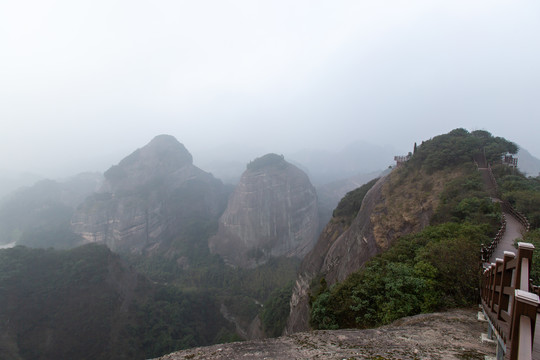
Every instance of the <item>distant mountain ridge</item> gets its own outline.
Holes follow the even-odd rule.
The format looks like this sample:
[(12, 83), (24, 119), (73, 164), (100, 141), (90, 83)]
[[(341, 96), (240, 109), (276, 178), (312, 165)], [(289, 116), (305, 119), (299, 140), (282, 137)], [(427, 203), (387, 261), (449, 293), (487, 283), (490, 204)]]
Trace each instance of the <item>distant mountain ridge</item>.
[(17, 244), (35, 247), (48, 247), (67, 248), (80, 245), (82, 241), (71, 232), (70, 225), (71, 218), (76, 207), (101, 186), (103, 179), (102, 175), (98, 173), (83, 173), (61, 181), (49, 180), (40, 180), (31, 186), (20, 188), (7, 196), (0, 203), (0, 245), (8, 243), (12, 245)]
[(525, 149), (521, 148), (520, 149), (517, 155), (518, 159), (518, 168), (528, 176), (534, 176), (532, 177), (540, 176), (540, 159), (536, 158)]
[(321, 144), (321, 148), (314, 148), (299, 150), (285, 150), (277, 148), (268, 150), (261, 147), (247, 146), (243, 144), (233, 144), (217, 147), (210, 150), (201, 150), (194, 152), (197, 156), (196, 163), (200, 166), (224, 181), (224, 183), (237, 184), (245, 168), (245, 163), (263, 154), (274, 152), (284, 154), (288, 161), (305, 172), (314, 186), (318, 186), (339, 180), (353, 177), (361, 174), (382, 171), (392, 164), (393, 158), (399, 152), (393, 146), (372, 144), (362, 141), (356, 141), (345, 145), (340, 149), (323, 150), (325, 144)]
[(292, 153), (288, 155), (294, 165), (300, 165), (305, 169), (313, 184), (318, 187), (318, 186), (339, 180), (351, 178), (359, 174), (363, 174), (382, 171), (393, 163), (393, 158), (396, 154), (397, 150), (390, 146), (383, 146), (371, 144), (362, 141), (358, 141), (349, 144), (337, 151), (313, 150), (305, 150)]

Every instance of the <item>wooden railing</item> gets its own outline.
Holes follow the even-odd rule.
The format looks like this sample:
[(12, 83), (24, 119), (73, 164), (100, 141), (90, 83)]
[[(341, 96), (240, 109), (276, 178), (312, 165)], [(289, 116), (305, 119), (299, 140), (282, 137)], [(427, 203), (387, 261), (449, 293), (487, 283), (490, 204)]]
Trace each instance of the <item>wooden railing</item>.
[(501, 226), (498, 231), (495, 237), (494, 237), (489, 245), (482, 245), (481, 252), (482, 263), (487, 263), (492, 256), (492, 255), (495, 251), (497, 246), (504, 235), (506, 230), (506, 218), (503, 212), (501, 220)]
[(527, 218), (521, 213), (514, 208), (508, 201), (504, 200), (502, 203), (502, 207), (503, 211), (507, 212), (513, 215), (524, 227), (527, 233), (530, 229), (530, 224)]
[[(482, 253), (481, 257), (483, 262), (488, 262), (496, 248), (498, 244), (504, 235), (506, 228), (506, 219), (504, 215), (504, 212), (508, 213), (515, 217), (524, 227), (527, 233), (530, 229), (530, 224), (527, 218), (523, 214), (518, 211), (506, 200), (500, 201), (503, 212), (501, 222), (501, 226), (498, 232), (489, 245), (482, 245)], [(494, 176), (490, 165), (488, 165), (488, 171), (489, 177), (494, 193), (493, 195), (500, 197), (500, 194), (497, 183)]]
[[(522, 242), (518, 243), (517, 258), (515, 253), (506, 251), (502, 259), (497, 258), (495, 262), (485, 267), (506, 231), (506, 219), (503, 213), (507, 213), (516, 218), (523, 226), (525, 231), (529, 231), (530, 225), (526, 217), (518, 211), (514, 209), (508, 201), (501, 201), (503, 215), (501, 227), (489, 246), (482, 246), (482, 261), (484, 268), (481, 285), (481, 305), (485, 316), (489, 322), (489, 328), (488, 335), (490, 339), (496, 338), (498, 344), (497, 349), (497, 359), (524, 360), (532, 360), (533, 348), (537, 313), (540, 309), (540, 288), (530, 284), (530, 273), (534, 248), (532, 244)], [(500, 199), (501, 194), (490, 165), (487, 165), (487, 172), (492, 196)], [(485, 157), (480, 156), (476, 161), (486, 165)]]
[(498, 259), (483, 271), (481, 287), (481, 300), (484, 313), (489, 321), (490, 327), (489, 336), (497, 338), (498, 346), (497, 357), (501, 359), (504, 353), (509, 360), (531, 360), (537, 311), (540, 304), (539, 296), (533, 293), (529, 287), (529, 278), (534, 248), (532, 244), (519, 242), (517, 256), (511, 252), (504, 252), (504, 259)]

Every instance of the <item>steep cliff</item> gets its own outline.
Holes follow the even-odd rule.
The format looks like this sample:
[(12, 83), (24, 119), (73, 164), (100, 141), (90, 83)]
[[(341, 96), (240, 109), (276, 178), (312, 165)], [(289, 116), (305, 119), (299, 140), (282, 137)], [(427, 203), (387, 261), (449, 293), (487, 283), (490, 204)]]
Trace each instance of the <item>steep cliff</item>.
[(438, 197), (445, 183), (460, 174), (452, 171), (439, 171), (431, 174), (421, 171), (413, 173), (399, 167), (391, 173), (379, 179), (366, 193), (359, 210), (348, 226), (348, 221), (334, 212), (334, 216), (325, 228), (313, 250), (305, 257), (301, 265), (290, 303), (291, 309), (285, 333), (292, 333), (309, 329), (309, 311), (310, 291), (319, 279), (324, 277), (329, 286), (337, 282), (343, 281), (347, 276), (361, 268), (366, 261), (387, 248), (399, 237), (406, 234), (419, 231), (429, 224), (430, 218), (438, 204)]
[(161, 135), (154, 138), (149, 144), (139, 149), (105, 172), (105, 182), (99, 191), (85, 201), (77, 210), (72, 219), (72, 229), (88, 242), (106, 243), (111, 250), (126, 252), (140, 253), (146, 250), (167, 250), (172, 241), (199, 226), (204, 226), (216, 220), (223, 210), (226, 202), (226, 194), (222, 182), (192, 164), (192, 157), (185, 147), (170, 135)]
[(218, 233), (209, 240), (210, 250), (224, 257), (229, 264), (242, 267), (251, 267), (266, 262), (269, 257), (286, 256), (303, 257), (313, 246), (317, 236), (318, 222), (317, 194), (305, 173), (284, 160), (282, 156), (268, 154), (249, 163), (228, 203), (227, 209), (220, 218)]

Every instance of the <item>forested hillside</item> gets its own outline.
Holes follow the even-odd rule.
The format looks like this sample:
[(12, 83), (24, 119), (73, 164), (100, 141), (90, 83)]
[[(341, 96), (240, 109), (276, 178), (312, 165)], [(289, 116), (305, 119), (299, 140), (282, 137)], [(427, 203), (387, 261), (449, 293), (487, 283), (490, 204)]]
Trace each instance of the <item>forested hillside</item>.
[(219, 305), (210, 291), (183, 291), (176, 288), (153, 284), (124, 265), (118, 256), (102, 245), (87, 245), (68, 251), (29, 249), (21, 246), (0, 251), (0, 359), (142, 359), (158, 356), (174, 350), (235, 339), (233, 327), (219, 315)]
[(70, 221), (75, 209), (86, 197), (94, 192), (100, 185), (102, 181), (102, 175), (97, 173), (83, 173), (62, 181), (42, 180), (31, 186), (21, 188), (1, 200), (0, 205), (0, 245), (12, 243), (34, 247), (42, 247), (69, 248), (81, 245), (82, 239), (72, 232)]
[[(342, 282), (328, 286), (323, 273), (311, 287), (310, 326), (319, 329), (331, 329), (347, 327), (369, 327), (388, 323), (400, 317), (426, 312), (476, 304), (479, 279), (479, 258), (481, 244), (489, 242), (499, 227), (501, 210), (499, 204), (492, 202), (483, 185), (481, 177), (473, 161), (484, 153), (489, 163), (499, 164), (502, 154), (517, 152), (516, 144), (482, 131), (469, 132), (458, 128), (447, 134), (438, 136), (419, 145), (408, 162), (394, 170), (382, 191), (386, 207), (371, 216), (376, 218), (379, 233), (392, 236), (401, 225), (388, 217), (394, 212), (406, 212), (410, 208), (425, 205), (417, 199), (429, 199), (428, 194), (436, 194), (434, 211), (422, 214), (429, 217), (429, 225), (420, 231), (400, 236), (396, 239), (379, 245), (388, 246), (388, 250), (373, 258)], [(506, 194), (516, 202), (520, 199), (535, 197), (513, 192)], [(520, 177), (530, 191), (537, 179), (527, 179), (519, 175), (513, 175)], [(534, 219), (534, 205), (527, 211), (525, 203), (520, 208)]]

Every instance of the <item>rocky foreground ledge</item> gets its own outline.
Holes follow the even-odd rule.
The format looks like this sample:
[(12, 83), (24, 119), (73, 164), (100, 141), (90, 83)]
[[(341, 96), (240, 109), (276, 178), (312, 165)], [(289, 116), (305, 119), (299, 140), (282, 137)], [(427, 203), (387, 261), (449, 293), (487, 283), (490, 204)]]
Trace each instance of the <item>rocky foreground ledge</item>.
[(369, 359), (376, 360), (399, 359), (483, 359), (487, 356), (495, 356), (495, 345), (481, 342), (481, 333), (487, 331), (487, 323), (477, 321), (477, 309), (461, 309), (442, 313), (424, 314), (398, 320), (390, 325), (374, 329), (362, 330), (352, 329), (344, 330), (304, 332), (278, 338), (223, 344), (180, 351), (159, 358), (159, 360), (209, 359)]

